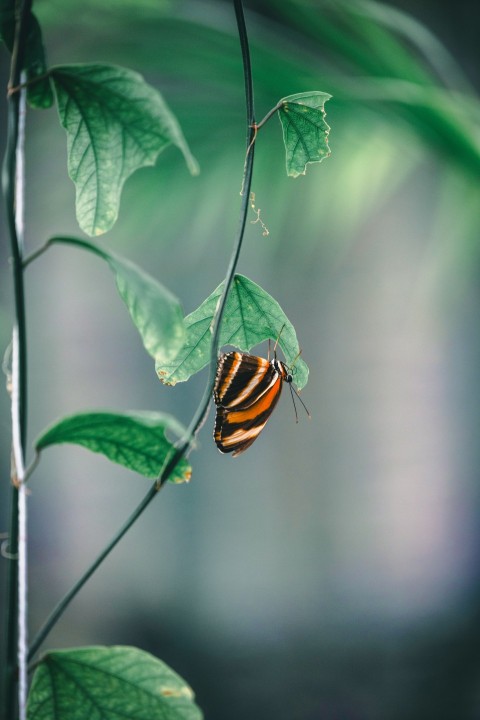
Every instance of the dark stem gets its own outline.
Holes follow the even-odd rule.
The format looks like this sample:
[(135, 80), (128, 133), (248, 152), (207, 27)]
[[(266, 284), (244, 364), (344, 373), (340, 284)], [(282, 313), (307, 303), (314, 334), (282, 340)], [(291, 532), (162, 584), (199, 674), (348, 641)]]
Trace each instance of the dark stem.
[[(166, 482), (181, 459), (193, 445), (196, 436), (207, 417), (215, 379), (221, 326), (228, 293), (232, 285), (242, 246), (248, 211), (254, 155), (252, 146), (245, 163), (242, 187), (245, 189), (242, 197), (238, 229), (224, 283), (223, 291), (212, 322), (212, 341), (209, 374), (203, 397), (185, 434), (178, 444), (152, 487), (126, 522), (86, 572), (57, 605), (32, 642), (29, 654), (31, 660), (51, 630), (72, 600), (95, 571), (114, 548), (128, 530), (141, 515)], [(253, 88), (247, 32), (241, 0), (234, 0), (234, 5), (241, 47), (244, 71), (247, 118), (247, 149), (253, 140), (255, 120), (254, 111)]]
[[(8, 113), (7, 142), (2, 171), (2, 185), (12, 259), (12, 269), (14, 289), (14, 328), (12, 344), (13, 349), (12, 354), (14, 365), (12, 369), (13, 384), (16, 390), (12, 395), (12, 435), (18, 439), (17, 458), (19, 451), (22, 464), (26, 440), (27, 398), (27, 359), (25, 302), (22, 260), (23, 240), (17, 228), (16, 203), (21, 201), (16, 197), (17, 153), (19, 135), (20, 93), (8, 93)], [(11, 497), (11, 514), (9, 540), (9, 549), (12, 556), (9, 562), (9, 571), (7, 577), (7, 599), (5, 611), (5, 661), (1, 663), (3, 685), (1, 717), (12, 719), (17, 715), (16, 693), (17, 675), (18, 609), (18, 549), (19, 527), (18, 511), (19, 489), (12, 484)], [(23, 0), (16, 25), (9, 83), (9, 88), (19, 86), (25, 51), (28, 21), (31, 8), (31, 0)]]
[(42, 643), (70, 603), (73, 599), (99, 566), (138, 518), (156, 495), (158, 491), (154, 484), (142, 501), (110, 542), (99, 555), (94, 562), (84, 574), (71, 589), (61, 600), (53, 610), (49, 617), (35, 637), (30, 646), (28, 656), (29, 662), (33, 658)]

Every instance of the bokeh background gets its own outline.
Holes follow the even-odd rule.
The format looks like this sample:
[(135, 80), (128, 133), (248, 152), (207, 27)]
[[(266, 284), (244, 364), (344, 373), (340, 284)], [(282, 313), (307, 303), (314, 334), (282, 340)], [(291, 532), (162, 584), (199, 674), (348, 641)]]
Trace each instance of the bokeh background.
[[(312, 374), (302, 395), (312, 414), (311, 422), (301, 411), (298, 425), (287, 393), (260, 439), (238, 460), (218, 454), (211, 437), (212, 410), (192, 459), (192, 484), (166, 488), (79, 595), (49, 638), (49, 647), (92, 644), (133, 644), (160, 656), (189, 681), (208, 720), (477, 720), (480, 716), (479, 428), (480, 424), (479, 228), (480, 130), (478, 25), (480, 6), (472, 1), (265, 0), (246, 3), (258, 119), (285, 95), (315, 88), (334, 95), (326, 107), (333, 156), (295, 180), (286, 177), (280, 126), (273, 118), (258, 137), (253, 191), (270, 235), (264, 238), (258, 225), (249, 225), (239, 269), (275, 296), (293, 323)], [(190, 177), (177, 150), (167, 149), (155, 167), (138, 172), (125, 186), (118, 224), (98, 242), (145, 267), (182, 299), (186, 313), (197, 307), (224, 277), (237, 223), (245, 137), (242, 68), (232, 4), (226, 1), (36, 0), (50, 64), (99, 61), (131, 66), (161, 91), (176, 114), (202, 170), (198, 178)], [(54, 247), (28, 269), (29, 439), (60, 416), (89, 408), (166, 410), (187, 424), (203, 392), (206, 372), (175, 388), (162, 387), (118, 296), (109, 269), (96, 258), (71, 248)], [(67, 446), (46, 451), (31, 483), (29, 530), (31, 634), (109, 539), (150, 486), (146, 480), (81, 449)], [(27, 245), (32, 251), (54, 234), (82, 235), (75, 222), (73, 183), (67, 178), (65, 136), (53, 110), (27, 114)], [(0, 346), (6, 348), (10, 337), (12, 294), (4, 216), (1, 211)], [(0, 530), (6, 529), (10, 441), (8, 396), (2, 391)], [(2, 47), (0, 69), (4, 88), (9, 60)]]

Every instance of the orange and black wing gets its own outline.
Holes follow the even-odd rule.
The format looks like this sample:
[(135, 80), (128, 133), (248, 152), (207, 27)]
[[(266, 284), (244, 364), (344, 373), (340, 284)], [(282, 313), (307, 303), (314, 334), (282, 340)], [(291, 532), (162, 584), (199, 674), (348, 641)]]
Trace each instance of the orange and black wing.
[[(225, 358), (222, 372), (217, 376), (215, 400), (217, 408), (214, 437), (217, 446), (222, 453), (232, 453), (235, 457), (246, 450), (255, 440), (263, 429), (278, 401), (282, 390), (283, 378), (267, 360), (239, 353), (229, 353)], [(245, 367), (237, 367), (235, 355), (241, 355), (243, 359), (251, 367), (248, 373)]]
[(278, 373), (270, 362), (263, 358), (239, 352), (232, 352), (221, 355), (219, 359), (214, 390), (214, 400), (216, 404), (228, 408), (239, 408), (248, 407), (259, 399), (277, 380)]

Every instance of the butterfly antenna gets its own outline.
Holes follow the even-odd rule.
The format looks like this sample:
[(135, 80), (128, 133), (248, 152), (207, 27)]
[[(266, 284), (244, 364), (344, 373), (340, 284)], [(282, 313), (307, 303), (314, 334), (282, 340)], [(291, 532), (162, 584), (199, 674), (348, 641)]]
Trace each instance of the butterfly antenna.
[(291, 384), (289, 384), (291, 395), (295, 413), (296, 421), (297, 424), (298, 422), (298, 414), (294, 397), (293, 389)]
[[(296, 395), (298, 399), (301, 403), (305, 410), (309, 419), (312, 417), (308, 409), (298, 392), (293, 388), (292, 384), (290, 384), (291, 391)], [(293, 399), (293, 395), (292, 393), (292, 397)]]

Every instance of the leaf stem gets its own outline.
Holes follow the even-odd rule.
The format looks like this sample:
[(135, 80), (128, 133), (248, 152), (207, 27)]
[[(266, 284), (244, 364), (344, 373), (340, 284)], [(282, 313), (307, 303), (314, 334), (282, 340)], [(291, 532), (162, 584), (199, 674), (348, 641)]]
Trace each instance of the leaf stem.
[(281, 99), (265, 116), (260, 122), (255, 125), (256, 130), (258, 131), (282, 106), (285, 102)]
[(48, 239), (43, 245), (26, 257), (23, 261), (23, 267), (24, 269), (47, 251), (51, 245), (58, 244), (64, 244), (71, 245), (85, 249), (96, 254), (106, 260), (109, 260), (109, 254), (97, 246), (87, 240), (66, 236), (55, 236)]
[(24, 82), (19, 83), (18, 85), (14, 86), (9, 85), (8, 91), (7, 95), (9, 96), (29, 87), (33, 86), (37, 83), (46, 79), (50, 77), (51, 73), (50, 70), (46, 72), (29, 79)]
[[(32, 642), (28, 658), (32, 659), (51, 630), (70, 603), (86, 582), (109, 554), (162, 488), (181, 459), (193, 445), (197, 434), (203, 425), (208, 414), (215, 379), (219, 344), (220, 330), (228, 293), (232, 285), (242, 246), (249, 205), (254, 156), (253, 146), (245, 162), (242, 186), (245, 188), (241, 203), (238, 227), (225, 279), (223, 291), (212, 322), (212, 339), (209, 375), (203, 396), (188, 428), (164, 466), (156, 481), (122, 527), (116, 534), (90, 567), (54, 609)], [(255, 123), (253, 87), (248, 39), (243, 9), (242, 0), (233, 0), (241, 48), (244, 73), (247, 122), (247, 136), (246, 143), (248, 148), (253, 140)], [(45, 246), (36, 253), (43, 252)], [(31, 255), (28, 262), (35, 258)]]
[[(19, 711), (22, 720), (26, 713), (26, 637), (27, 619), (26, 491), (23, 486), (24, 472), (24, 457), (27, 423), (27, 355), (25, 298), (22, 257), (23, 253), (23, 224), (24, 184), (23, 180), (24, 148), (25, 90), (7, 95), (8, 113), (7, 141), (2, 172), (2, 186), (12, 258), (12, 268), (14, 291), (14, 317), (12, 339), (12, 384), (11, 397), (13, 466), (12, 471), (11, 514), (9, 538), (10, 558), (7, 580), (7, 600), (5, 608), (5, 660), (1, 665), (3, 691), (0, 712), (1, 717), (14, 719)], [(21, 4), (16, 24), (8, 90), (19, 85), (24, 62), (28, 25), (32, 0), (24, 0)], [(19, 692), (16, 697), (17, 671)]]

